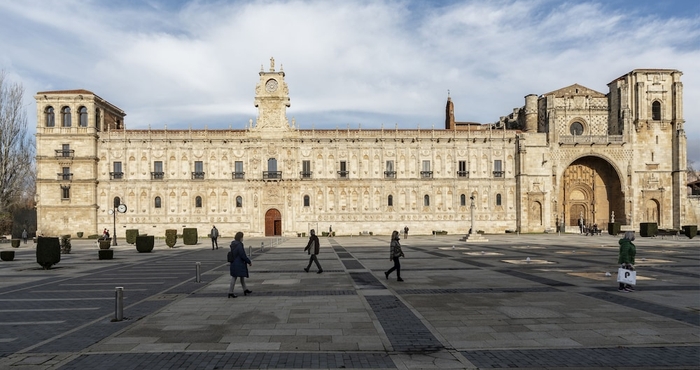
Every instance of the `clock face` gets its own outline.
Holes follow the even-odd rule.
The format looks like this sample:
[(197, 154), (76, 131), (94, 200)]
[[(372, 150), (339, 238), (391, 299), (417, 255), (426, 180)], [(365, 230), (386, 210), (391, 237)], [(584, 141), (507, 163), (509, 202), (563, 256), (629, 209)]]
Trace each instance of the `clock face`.
[(127, 210), (127, 208), (125, 204), (120, 204), (117, 209), (120, 213), (125, 213)]
[(276, 80), (272, 79), (271, 79), (266, 82), (266, 89), (268, 92), (272, 92), (276, 90), (278, 86), (278, 82)]
[(113, 215), (114, 214), (114, 210), (113, 209), (109, 209), (108, 212), (109, 215)]

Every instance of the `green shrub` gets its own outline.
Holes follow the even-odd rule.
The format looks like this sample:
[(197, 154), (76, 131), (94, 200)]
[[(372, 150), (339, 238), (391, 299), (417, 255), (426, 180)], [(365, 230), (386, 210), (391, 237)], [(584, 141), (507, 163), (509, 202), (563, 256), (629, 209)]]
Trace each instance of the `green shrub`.
[(11, 246), (14, 248), (19, 248), (21, 239), (11, 239)]
[(113, 259), (113, 253), (114, 251), (110, 249), (101, 249), (99, 250), (98, 251), (98, 256), (99, 260), (108, 260)]
[(141, 253), (148, 253), (152, 251), (154, 247), (154, 236), (137, 236), (135, 242), (137, 251)]
[(198, 237), (196, 228), (184, 228), (183, 231), (183, 243), (186, 245), (196, 245)]
[(177, 230), (173, 229), (167, 229), (165, 232), (165, 242), (168, 247), (173, 248), (177, 241)]
[(125, 233), (126, 241), (129, 244), (134, 244), (136, 240), (136, 237), (140, 235), (138, 229), (127, 229)]
[(63, 235), (60, 237), (61, 253), (68, 254), (71, 252), (72, 244), (71, 246), (70, 235)]
[(640, 223), (640, 236), (645, 237), (653, 237), (657, 235), (658, 233), (658, 227), (657, 223), (653, 222), (648, 222), (650, 223)]
[(59, 263), (61, 258), (61, 249), (60, 242), (58, 237), (38, 237), (37, 239), (36, 256), (38, 265), (39, 264), (46, 270), (50, 269), (52, 265)]
[(111, 238), (109, 239), (101, 239), (98, 241), (99, 245), (99, 248), (102, 250), (110, 249), (112, 241)]
[(691, 239), (695, 236), (698, 235), (698, 226), (696, 225), (684, 225), (686, 226), (682, 226), (684, 233), (687, 237)]
[(77, 232), (76, 234), (78, 238), (82, 238), (84, 234), (83, 232)]
[(616, 222), (614, 223), (608, 223), (608, 231), (609, 235), (617, 236), (620, 232), (620, 223)]
[(91, 235), (90, 235), (86, 238), (91, 239), (98, 239), (102, 236), (97, 234), (93, 234)]

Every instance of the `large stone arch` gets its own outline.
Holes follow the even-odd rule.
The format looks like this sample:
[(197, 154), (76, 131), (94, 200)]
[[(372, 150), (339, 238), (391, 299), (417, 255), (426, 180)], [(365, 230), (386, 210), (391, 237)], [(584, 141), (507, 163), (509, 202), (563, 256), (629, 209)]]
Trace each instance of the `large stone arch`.
[(577, 228), (581, 216), (587, 225), (597, 224), (603, 228), (611, 221), (611, 215), (613, 211), (616, 222), (625, 223), (626, 218), (623, 185), (623, 180), (619, 172), (611, 162), (599, 156), (588, 155), (576, 159), (562, 172), (558, 200), (562, 207), (560, 211), (565, 225), (570, 228)]

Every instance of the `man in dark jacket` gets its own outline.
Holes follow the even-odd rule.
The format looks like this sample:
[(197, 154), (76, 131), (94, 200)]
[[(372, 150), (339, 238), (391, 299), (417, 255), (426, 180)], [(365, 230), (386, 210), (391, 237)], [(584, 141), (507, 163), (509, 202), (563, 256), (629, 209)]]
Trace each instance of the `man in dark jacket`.
[(218, 249), (218, 239), (219, 233), (217, 228), (216, 227), (214, 225), (210, 232), (210, 236), (212, 240), (212, 250), (217, 249)]
[(316, 262), (315, 263), (318, 269), (318, 274), (322, 273), (323, 270), (317, 258), (320, 248), (320, 243), (319, 239), (316, 235), (314, 229), (310, 229), (310, 238), (308, 243), (304, 250), (309, 252), (310, 256), (308, 267), (304, 268), (305, 272), (309, 272), (312, 262)]

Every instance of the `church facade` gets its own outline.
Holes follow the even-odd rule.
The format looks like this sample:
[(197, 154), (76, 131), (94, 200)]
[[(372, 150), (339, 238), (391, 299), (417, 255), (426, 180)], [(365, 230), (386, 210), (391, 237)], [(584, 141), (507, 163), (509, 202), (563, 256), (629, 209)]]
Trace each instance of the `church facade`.
[(387, 235), (408, 226), (411, 234), (428, 234), (439, 229), (453, 235), (468, 233), (473, 211), (475, 228), (489, 233), (554, 231), (559, 224), (576, 233), (580, 221), (604, 228), (611, 219), (637, 229), (640, 222), (657, 222), (661, 228), (675, 228), (697, 221), (686, 195), (686, 140), (684, 131), (682, 72), (670, 69), (636, 69), (610, 82), (607, 95), (576, 84), (541, 95), (526, 95), (523, 105), (494, 123), (482, 124), (455, 121), (454, 104), (448, 96), (444, 129), (301, 129), (286, 117), (291, 98), (283, 70), (276, 71), (272, 61), (269, 70), (261, 69), (254, 100), (259, 115), (241, 129), (127, 130), (124, 111), (86, 89), (37, 92), (37, 208), (38, 232), (45, 235), (94, 234), (116, 226), (118, 235), (131, 228), (161, 237), (167, 229), (197, 228), (205, 236), (214, 224), (225, 237), (240, 231), (252, 236), (296, 236), (313, 228), (322, 232), (331, 229), (339, 235), (369, 233)]

